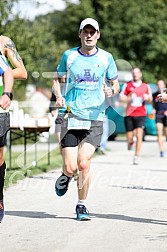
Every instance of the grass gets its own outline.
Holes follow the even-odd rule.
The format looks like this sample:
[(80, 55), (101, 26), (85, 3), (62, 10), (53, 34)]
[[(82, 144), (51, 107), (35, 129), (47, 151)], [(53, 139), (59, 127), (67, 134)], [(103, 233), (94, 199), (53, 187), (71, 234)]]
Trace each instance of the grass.
[[(24, 162), (23, 158), (24, 154), (23, 152), (13, 152), (12, 150), (12, 166), (11, 168), (7, 168), (5, 180), (5, 189), (6, 189), (10, 186), (27, 177), (28, 177), (46, 172), (55, 169), (62, 167), (62, 163), (63, 163), (61, 154), (58, 147), (50, 152), (50, 163), (48, 166), (48, 153), (45, 151), (38, 151), (38, 160), (37, 165), (35, 165), (34, 160), (34, 152), (27, 152), (27, 164), (25, 168), (24, 166)], [(9, 153), (8, 150), (5, 154), (5, 160), (7, 164), (7, 167), (9, 167)]]

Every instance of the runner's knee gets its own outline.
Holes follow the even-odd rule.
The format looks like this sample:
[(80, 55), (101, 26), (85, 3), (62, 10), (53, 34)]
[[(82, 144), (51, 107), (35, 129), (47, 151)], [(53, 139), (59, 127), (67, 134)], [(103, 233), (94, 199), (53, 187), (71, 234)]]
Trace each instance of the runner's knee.
[(85, 158), (86, 159), (83, 159), (79, 161), (78, 162), (78, 167), (80, 171), (84, 172), (88, 172), (89, 168), (89, 165), (90, 161), (89, 160)]

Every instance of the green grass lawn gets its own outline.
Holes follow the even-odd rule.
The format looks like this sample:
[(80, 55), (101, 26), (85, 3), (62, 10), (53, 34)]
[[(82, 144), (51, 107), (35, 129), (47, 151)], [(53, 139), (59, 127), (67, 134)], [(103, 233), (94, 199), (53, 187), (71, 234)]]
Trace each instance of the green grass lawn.
[(48, 153), (45, 151), (38, 151), (37, 156), (38, 158), (37, 167), (34, 163), (34, 155), (35, 155), (33, 151), (29, 152), (27, 152), (27, 164), (25, 168), (24, 165), (24, 153), (22, 152), (13, 152), (12, 150), (12, 166), (13, 167), (9, 168), (9, 153), (7, 150), (5, 154), (5, 159), (7, 166), (6, 176), (5, 181), (5, 189), (14, 184), (18, 181), (30, 176), (36, 175), (51, 170), (62, 167), (62, 156), (61, 156), (59, 148), (57, 146), (57, 148), (51, 151), (50, 154), (50, 163), (48, 166)]

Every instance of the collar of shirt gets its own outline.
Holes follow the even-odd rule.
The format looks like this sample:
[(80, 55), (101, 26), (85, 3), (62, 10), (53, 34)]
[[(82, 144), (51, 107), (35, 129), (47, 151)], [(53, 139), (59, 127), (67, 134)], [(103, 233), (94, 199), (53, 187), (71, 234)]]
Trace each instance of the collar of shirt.
[(133, 85), (136, 87), (139, 87), (142, 83), (141, 79), (140, 81), (136, 82), (133, 81)]

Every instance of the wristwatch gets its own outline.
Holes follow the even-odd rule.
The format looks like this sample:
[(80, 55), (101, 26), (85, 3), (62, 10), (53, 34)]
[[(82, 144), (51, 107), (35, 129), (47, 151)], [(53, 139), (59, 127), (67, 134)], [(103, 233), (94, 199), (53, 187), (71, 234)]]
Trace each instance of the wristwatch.
[(11, 101), (13, 98), (13, 94), (10, 92), (3, 92), (2, 96), (3, 95), (7, 95), (10, 99)]

